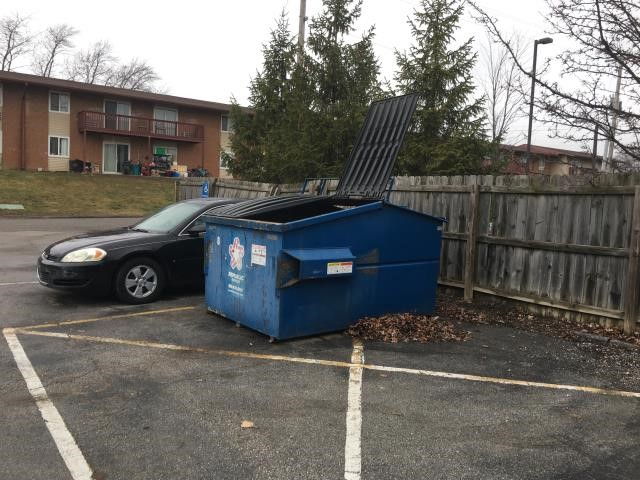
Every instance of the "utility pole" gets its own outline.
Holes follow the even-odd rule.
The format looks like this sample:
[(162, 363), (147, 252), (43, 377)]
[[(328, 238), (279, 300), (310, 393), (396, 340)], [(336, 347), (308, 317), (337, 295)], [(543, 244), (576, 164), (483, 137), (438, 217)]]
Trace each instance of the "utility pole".
[(299, 28), (298, 37), (298, 44), (297, 61), (298, 65), (302, 61), (304, 49), (305, 35), (305, 26), (307, 18), (306, 15), (306, 0), (300, 0)]
[(618, 112), (621, 107), (619, 98), (620, 94), (621, 85), (622, 69), (621, 65), (618, 70), (616, 89), (612, 102), (612, 106), (613, 110), (612, 117), (610, 138), (609, 138), (607, 151), (605, 152), (607, 164), (610, 169), (613, 165), (613, 156), (615, 133), (617, 126)]

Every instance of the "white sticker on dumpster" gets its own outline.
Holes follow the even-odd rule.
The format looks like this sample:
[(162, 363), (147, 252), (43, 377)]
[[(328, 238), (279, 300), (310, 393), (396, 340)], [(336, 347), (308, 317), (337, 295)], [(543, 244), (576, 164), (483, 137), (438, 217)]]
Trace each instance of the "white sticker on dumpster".
[(331, 262), (327, 263), (327, 275), (338, 274), (348, 274), (352, 273), (353, 267), (353, 262), (349, 261), (350, 262)]
[(256, 265), (265, 266), (266, 264), (267, 250), (265, 245), (252, 244), (251, 249), (251, 264)]

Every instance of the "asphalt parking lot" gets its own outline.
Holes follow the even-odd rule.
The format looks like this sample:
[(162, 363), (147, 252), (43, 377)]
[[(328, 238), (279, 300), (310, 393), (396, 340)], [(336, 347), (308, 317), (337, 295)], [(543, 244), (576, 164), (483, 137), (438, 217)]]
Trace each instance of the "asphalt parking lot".
[(593, 356), (572, 343), (503, 327), (470, 326), (471, 340), (456, 344), (400, 345), (369, 343), (360, 345), (341, 333), (272, 344), (266, 338), (206, 312), (201, 291), (171, 292), (162, 301), (146, 306), (127, 306), (110, 299), (80, 298), (46, 289), (35, 283), (34, 260), (45, 245), (70, 234), (131, 223), (121, 219), (0, 219), (0, 322), (5, 337), (0, 342), (0, 478), (23, 479), (274, 479), (405, 479), (636, 479), (640, 470), (640, 393), (640, 372), (620, 369), (595, 369)]

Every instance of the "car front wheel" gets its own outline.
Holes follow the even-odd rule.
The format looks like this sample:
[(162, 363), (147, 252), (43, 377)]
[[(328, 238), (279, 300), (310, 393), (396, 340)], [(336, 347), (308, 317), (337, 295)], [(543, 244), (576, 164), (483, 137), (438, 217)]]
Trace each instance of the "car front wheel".
[(150, 258), (135, 258), (125, 262), (119, 269), (116, 278), (115, 289), (117, 297), (124, 302), (134, 304), (140, 304), (153, 302), (159, 297), (163, 290), (165, 285), (165, 280), (164, 273), (159, 263)]

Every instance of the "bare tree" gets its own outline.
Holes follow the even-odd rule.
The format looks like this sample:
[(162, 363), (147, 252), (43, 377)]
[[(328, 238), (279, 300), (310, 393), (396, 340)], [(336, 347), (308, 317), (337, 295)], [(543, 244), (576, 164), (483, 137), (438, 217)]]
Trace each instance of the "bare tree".
[[(507, 50), (504, 46), (488, 38), (486, 44), (482, 46), (486, 79), (483, 86), (485, 94), (487, 110), (487, 116), (489, 120), (490, 136), (492, 142), (497, 144), (504, 141), (514, 123), (522, 114), (522, 107), (525, 102), (523, 83), (523, 76)], [(524, 52), (523, 43), (519, 37), (514, 35), (511, 39), (516, 54), (520, 59)]]
[(73, 46), (72, 39), (77, 33), (77, 30), (71, 26), (66, 24), (60, 24), (48, 28), (44, 33), (38, 49), (34, 53), (34, 60), (33, 67), (36, 74), (46, 77), (52, 76), (56, 62), (60, 56), (66, 53)]
[[(551, 35), (565, 37), (574, 47), (567, 49), (553, 60), (562, 71), (563, 82), (551, 81), (541, 75), (536, 77), (536, 83), (541, 88), (536, 104), (545, 114), (540, 120), (551, 124), (554, 136), (586, 145), (590, 144), (594, 129), (598, 128), (602, 135), (612, 141), (620, 154), (637, 162), (640, 158), (640, 4), (629, 0), (547, 0), (549, 11), (548, 19)], [(505, 47), (520, 71), (527, 75), (531, 75), (519, 58), (513, 44), (501, 31), (496, 21), (472, 1), (468, 0), (493, 38)], [(611, 95), (620, 69), (623, 105), (612, 105)]]
[(82, 82), (90, 84), (101, 84), (106, 82), (113, 75), (113, 71), (116, 67), (116, 63), (117, 59), (112, 55), (112, 47), (108, 41), (98, 41), (87, 49), (78, 51), (67, 65), (66, 75), (68, 79)]
[(0, 19), (0, 70), (5, 71), (11, 71), (14, 66), (14, 62), (20, 57), (27, 53), (31, 44), (31, 38), (28, 28), (28, 19), (17, 14), (10, 16), (6, 16)]
[(127, 63), (120, 63), (119, 59), (112, 54), (112, 48), (108, 41), (99, 41), (86, 50), (80, 50), (67, 65), (66, 76), (71, 80), (92, 84), (101, 84), (135, 90), (156, 92), (160, 89), (155, 85), (159, 78), (154, 69), (144, 60), (134, 59)]
[(153, 68), (146, 61), (134, 58), (129, 62), (118, 66), (112, 73), (105, 83), (107, 85), (135, 90), (148, 91), (156, 91), (155, 85), (159, 77)]

